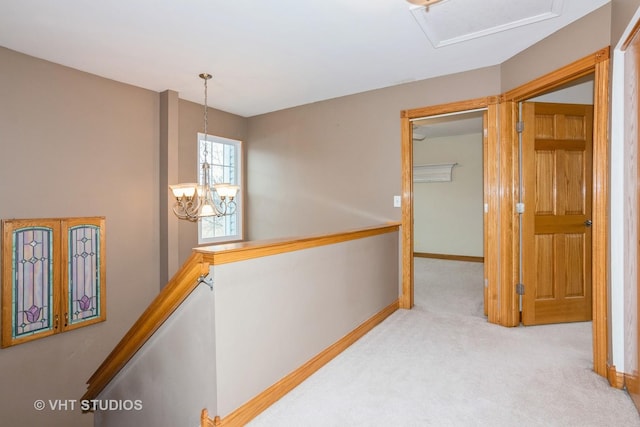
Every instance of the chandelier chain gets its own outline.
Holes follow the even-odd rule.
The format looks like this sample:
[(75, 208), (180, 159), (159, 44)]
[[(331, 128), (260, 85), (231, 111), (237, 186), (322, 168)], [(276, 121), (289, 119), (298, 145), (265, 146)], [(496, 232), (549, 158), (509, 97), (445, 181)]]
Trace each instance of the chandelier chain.
[(204, 73), (200, 75), (204, 80), (204, 134), (205, 138), (204, 149), (204, 154), (205, 162), (208, 162), (208, 133), (207, 135), (208, 124), (208, 80), (210, 77), (210, 75)]

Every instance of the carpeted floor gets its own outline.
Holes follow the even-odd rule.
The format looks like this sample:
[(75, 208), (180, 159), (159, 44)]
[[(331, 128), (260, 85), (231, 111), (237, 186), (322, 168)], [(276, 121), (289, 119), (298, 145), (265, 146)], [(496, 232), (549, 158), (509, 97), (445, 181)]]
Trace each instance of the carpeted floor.
[(579, 323), (531, 327), (505, 328), (488, 324), (482, 313), (483, 276), (482, 264), (417, 258), (415, 264), (415, 309), (399, 310), (360, 340), (251, 422), (249, 427), (319, 427), (384, 426), (388, 427), (437, 426), (640, 426), (640, 418), (627, 393), (610, 387), (605, 379), (591, 372), (591, 323)]

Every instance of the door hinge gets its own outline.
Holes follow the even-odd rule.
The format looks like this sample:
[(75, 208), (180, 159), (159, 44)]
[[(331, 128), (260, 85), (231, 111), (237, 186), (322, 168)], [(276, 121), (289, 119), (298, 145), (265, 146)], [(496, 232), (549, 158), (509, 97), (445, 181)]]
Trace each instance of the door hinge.
[(520, 121), (516, 122), (516, 129), (517, 133), (522, 133), (524, 130), (524, 123), (523, 121)]
[(520, 283), (518, 284), (516, 284), (516, 294), (519, 295), (524, 295), (525, 293), (525, 289), (524, 284)]

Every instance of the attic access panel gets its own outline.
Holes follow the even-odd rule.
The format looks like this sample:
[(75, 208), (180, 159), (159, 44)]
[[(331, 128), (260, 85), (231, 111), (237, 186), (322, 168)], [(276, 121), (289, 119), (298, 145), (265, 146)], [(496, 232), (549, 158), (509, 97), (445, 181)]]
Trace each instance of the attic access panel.
[(428, 8), (418, 6), (411, 8), (411, 12), (419, 25), (433, 46), (437, 48), (481, 37), (559, 16), (562, 10), (562, 0), (521, 0), (515, 1), (493, 0), (472, 1), (456, 0), (445, 0)]

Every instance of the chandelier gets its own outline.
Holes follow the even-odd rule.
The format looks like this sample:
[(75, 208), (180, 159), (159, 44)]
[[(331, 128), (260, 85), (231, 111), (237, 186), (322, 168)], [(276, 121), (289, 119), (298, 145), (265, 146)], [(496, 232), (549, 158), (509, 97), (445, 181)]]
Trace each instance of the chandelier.
[[(180, 219), (187, 220), (194, 222), (203, 217), (218, 217), (235, 214), (236, 204), (235, 198), (240, 186), (225, 183), (211, 184), (210, 171), (211, 166), (208, 161), (207, 136), (208, 115), (207, 96), (207, 82), (212, 76), (204, 72), (198, 76), (204, 80), (204, 134), (205, 144), (203, 153), (204, 161), (201, 166), (202, 180), (202, 186), (195, 183), (182, 183), (169, 186), (175, 198), (173, 209), (174, 214)], [(219, 201), (215, 199), (214, 194), (217, 194)]]

